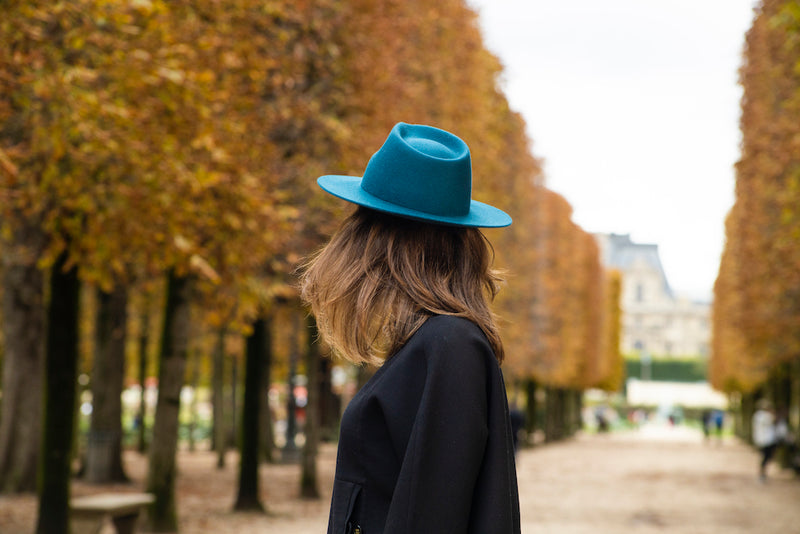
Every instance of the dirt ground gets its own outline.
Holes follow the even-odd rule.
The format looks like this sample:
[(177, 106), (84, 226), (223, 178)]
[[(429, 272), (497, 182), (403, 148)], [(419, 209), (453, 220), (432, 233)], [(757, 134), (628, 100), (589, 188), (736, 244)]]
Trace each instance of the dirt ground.
[[(649, 425), (639, 431), (604, 435), (583, 435), (565, 443), (542, 446), (519, 453), (518, 466), (523, 534), (617, 534), (621, 533), (742, 534), (800, 533), (800, 480), (772, 465), (768, 482), (762, 485), (756, 477), (758, 458), (753, 450), (733, 440), (705, 442), (697, 432), (686, 428)], [(228, 456), (225, 470), (216, 470), (214, 455), (204, 452), (180, 453), (178, 486), (181, 532), (187, 534), (233, 533), (244, 534), (291, 532), (295, 534), (325, 533), (335, 452), (335, 446), (323, 446), (320, 463), (322, 498), (316, 502), (298, 499), (299, 466), (293, 465), (271, 465), (262, 467), (262, 491), (268, 514), (231, 513), (237, 476), (235, 453)], [(35, 525), (36, 501), (32, 496), (0, 498), (0, 534), (32, 534)], [(75, 482), (73, 489), (76, 496), (107, 490), (134, 491), (142, 489), (146, 462), (136, 453), (126, 455), (127, 468), (134, 481), (131, 485), (94, 487)], [(102, 534), (114, 533), (110, 525), (104, 526)]]

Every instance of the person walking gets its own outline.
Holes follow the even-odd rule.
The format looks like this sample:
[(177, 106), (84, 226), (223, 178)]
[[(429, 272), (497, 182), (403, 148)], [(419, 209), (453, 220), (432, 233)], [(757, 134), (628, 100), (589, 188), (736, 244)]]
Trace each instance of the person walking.
[(472, 171), (469, 147), (454, 134), (431, 126), (397, 123), (367, 165), (363, 177), (331, 175), (318, 178), (320, 188), (358, 206), (321, 250), (309, 258), (300, 270), (300, 292), (317, 319), (321, 335), (337, 355), (353, 363), (381, 366), (353, 398), (342, 416), (328, 534), (489, 533), (520, 533), (519, 504), (511, 424), (502, 372), (503, 346), (489, 303), (499, 289), (500, 278), (491, 265), (490, 245), (478, 228), (509, 226), (512, 220), (504, 211), (471, 198)]
[(754, 445), (759, 448), (761, 455), (761, 461), (759, 469), (759, 477), (760, 481), (765, 482), (767, 477), (767, 467), (775, 452), (777, 444), (775, 425), (775, 416), (770, 402), (766, 399), (760, 399), (757, 404), (757, 408), (752, 417), (752, 437)]

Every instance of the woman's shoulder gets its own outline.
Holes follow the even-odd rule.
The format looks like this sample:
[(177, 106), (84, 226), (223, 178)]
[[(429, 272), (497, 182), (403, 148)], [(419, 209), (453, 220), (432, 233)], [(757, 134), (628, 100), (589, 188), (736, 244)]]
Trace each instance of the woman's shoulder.
[(477, 324), (466, 318), (453, 315), (433, 315), (424, 323), (421, 329), (429, 330), (435, 332), (448, 331), (466, 333), (470, 332), (482, 334), (482, 331)]
[(466, 318), (448, 315), (435, 315), (428, 319), (420, 328), (417, 334), (409, 342), (424, 346), (429, 356), (441, 356), (445, 357), (456, 353), (460, 355), (467, 353), (484, 356), (491, 356), (494, 360), (494, 355), (487, 338), (478, 325)]

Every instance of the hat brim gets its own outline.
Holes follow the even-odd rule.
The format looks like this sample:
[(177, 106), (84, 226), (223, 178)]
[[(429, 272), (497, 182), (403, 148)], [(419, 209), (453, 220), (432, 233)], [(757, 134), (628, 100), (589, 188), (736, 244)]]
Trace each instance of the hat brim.
[(470, 209), (467, 215), (461, 216), (441, 216), (408, 208), (391, 203), (376, 197), (365, 191), (361, 187), (361, 177), (337, 175), (326, 175), (318, 178), (317, 183), (325, 191), (337, 197), (355, 204), (386, 213), (413, 219), (457, 226), (494, 228), (509, 226), (512, 222), (511, 217), (503, 211), (487, 204), (474, 200), (470, 200)]

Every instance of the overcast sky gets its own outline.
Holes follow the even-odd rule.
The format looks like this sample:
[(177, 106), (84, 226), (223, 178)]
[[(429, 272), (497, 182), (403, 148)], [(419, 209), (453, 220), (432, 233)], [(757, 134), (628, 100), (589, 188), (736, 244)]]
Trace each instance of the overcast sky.
[(734, 164), (738, 158), (740, 87), (737, 82), (744, 36), (752, 21), (754, 0), (573, 0), (566, 2), (547, 0), (467, 0), (478, 11), (486, 43), (505, 65), (504, 87), (512, 107), (524, 115), (535, 155), (543, 159), (547, 186), (564, 196), (574, 208), (573, 220), (587, 231), (630, 234), (635, 242), (657, 244), (669, 282), (675, 292), (697, 298), (710, 298), (724, 241), (724, 219), (733, 202)]

